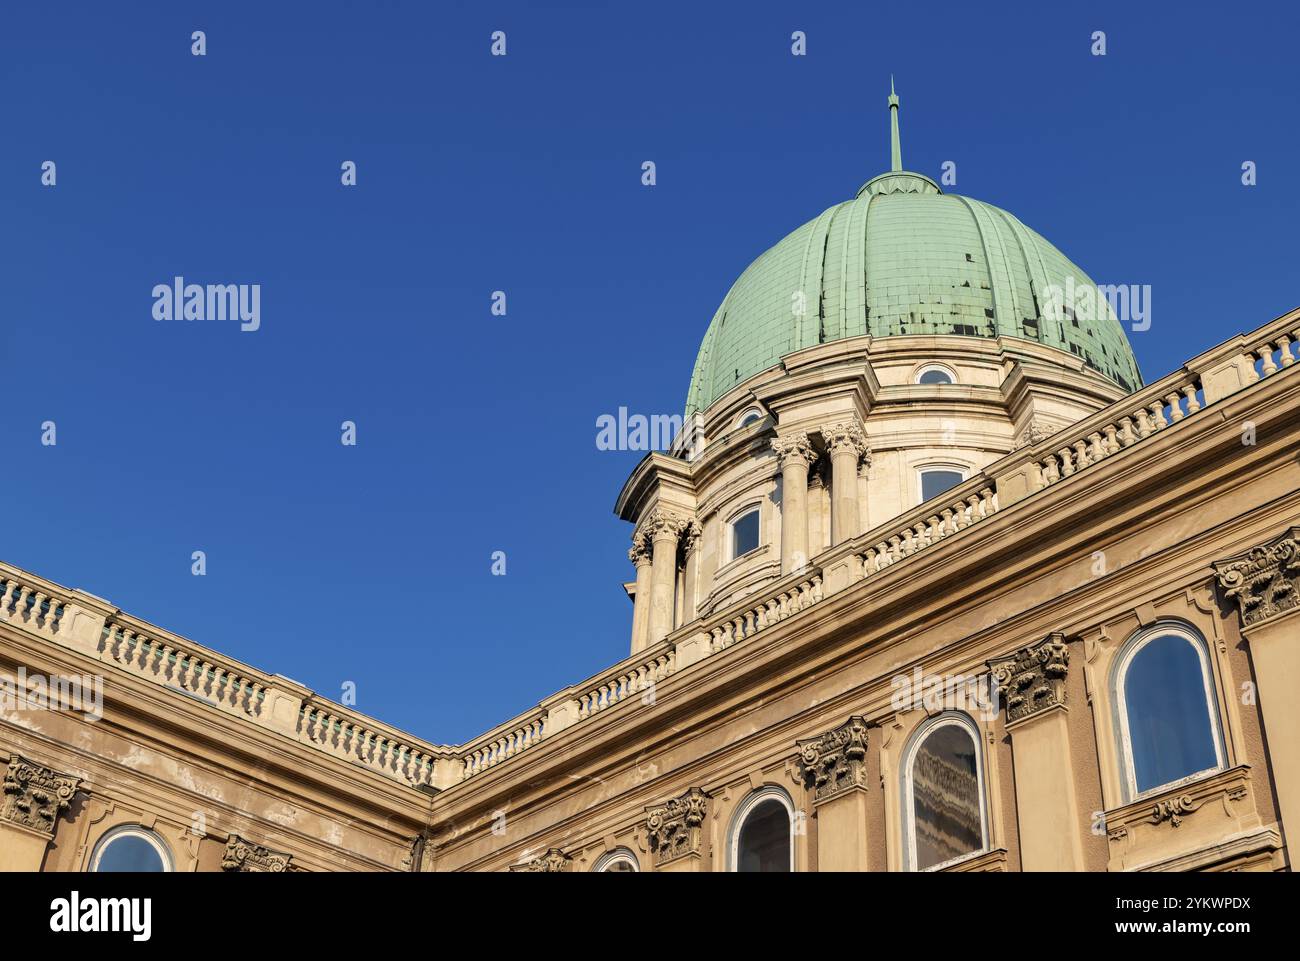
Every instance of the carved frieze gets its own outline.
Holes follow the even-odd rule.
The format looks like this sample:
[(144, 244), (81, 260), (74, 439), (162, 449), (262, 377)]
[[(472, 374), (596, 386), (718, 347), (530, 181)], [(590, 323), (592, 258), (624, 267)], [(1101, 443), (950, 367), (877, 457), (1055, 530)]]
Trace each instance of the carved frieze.
[(572, 857), (565, 855), (560, 848), (550, 848), (541, 856), (520, 864), (511, 866), (509, 870), (516, 873), (561, 873), (570, 872), (572, 868)]
[(253, 844), (236, 835), (230, 835), (222, 859), (221, 866), (223, 871), (245, 873), (283, 873), (289, 871), (292, 858), (290, 854), (271, 851), (267, 847)]
[(1237, 601), (1244, 626), (1249, 627), (1300, 605), (1300, 527), (1293, 527), (1271, 542), (1213, 564), (1219, 584), (1225, 596)]
[(1042, 641), (1023, 648), (1010, 656), (992, 659), (988, 662), (1000, 697), (1006, 702), (1008, 724), (1026, 718), (1050, 708), (1065, 704), (1069, 654), (1064, 634), (1054, 632)]
[(684, 794), (661, 806), (647, 808), (647, 831), (649, 844), (658, 865), (699, 851), (702, 826), (708, 810), (708, 796), (700, 788), (691, 788)]
[(52, 837), (59, 814), (67, 811), (81, 781), (74, 776), (57, 772), (30, 761), (14, 753), (9, 759), (3, 783), (3, 804), (0, 808), (0, 821), (16, 824)]
[(814, 738), (796, 741), (798, 749), (797, 767), (806, 787), (814, 791), (814, 803), (827, 800), (842, 792), (855, 788), (866, 789), (867, 722), (860, 716), (853, 716), (843, 725)]

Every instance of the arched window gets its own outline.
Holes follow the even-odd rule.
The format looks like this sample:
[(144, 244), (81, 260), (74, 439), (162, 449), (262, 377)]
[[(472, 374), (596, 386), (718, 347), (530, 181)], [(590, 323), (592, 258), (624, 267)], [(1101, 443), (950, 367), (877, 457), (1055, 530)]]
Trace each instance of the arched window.
[(592, 868), (592, 872), (603, 873), (639, 873), (639, 865), (634, 854), (626, 848), (618, 848), (600, 857)]
[(92, 855), (90, 872), (169, 872), (173, 870), (171, 854), (164, 841), (156, 833), (136, 825), (127, 825), (110, 830), (99, 841)]
[(928, 364), (918, 370), (915, 376), (915, 383), (925, 385), (952, 384), (956, 382), (955, 376), (951, 369), (937, 364)]
[(964, 471), (957, 467), (941, 466), (922, 467), (918, 470), (919, 478), (920, 503), (923, 503), (960, 484), (965, 478)]
[(904, 754), (903, 811), (906, 828), (905, 856), (910, 870), (928, 870), (985, 850), (988, 843), (985, 796), (978, 729), (966, 715), (953, 712), (939, 715), (924, 724), (913, 736), (910, 749)]
[(758, 506), (739, 514), (730, 523), (731, 545), (731, 558), (735, 559), (758, 548), (760, 544), (760, 511)]
[(764, 414), (759, 410), (755, 409), (749, 409), (740, 416), (736, 423), (737, 429), (745, 427), (762, 419)]
[(749, 796), (738, 810), (733, 822), (730, 845), (731, 870), (737, 872), (790, 872), (794, 871), (793, 836), (794, 808), (787, 794), (778, 788), (767, 787)]
[(1180, 623), (1165, 623), (1132, 637), (1117, 659), (1114, 686), (1126, 787), (1129, 799), (1225, 766), (1214, 683), (1206, 642), (1193, 629)]

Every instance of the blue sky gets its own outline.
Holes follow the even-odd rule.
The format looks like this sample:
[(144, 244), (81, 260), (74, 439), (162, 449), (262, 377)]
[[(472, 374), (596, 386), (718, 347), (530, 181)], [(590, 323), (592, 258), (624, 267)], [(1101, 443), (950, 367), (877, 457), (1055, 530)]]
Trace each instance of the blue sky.
[[(630, 628), (628, 529), (610, 510), (639, 453), (597, 450), (595, 418), (611, 412), (680, 413), (699, 339), (731, 281), (766, 247), (888, 167), (887, 82), (897, 76), (906, 167), (937, 177), (945, 159), (957, 162), (957, 191), (1012, 210), (1102, 283), (1152, 285), (1152, 329), (1130, 336), (1145, 377), (1154, 379), (1210, 346), (1300, 305), (1295, 181), (1300, 145), (1293, 43), (1300, 15), (1280, 3), (1180, 9), (1176, 20), (1120, 2), (1059, 11), (1051, 5), (928, 4), (918, 13), (882, 12), (867, 4), (688, 4), (316, 3), (292, 11), (271, 3), (52, 3), (7, 5), (0, 17), (0, 377), (3, 514), (0, 559), (105, 597), (124, 610), (334, 698), (352, 680), (359, 709), (433, 741), (462, 742), (625, 656)], [(179, 274), (193, 282), (261, 284), (261, 326), (153, 321), (151, 289)], [(490, 33), (506, 31), (508, 56), (489, 56)], [(807, 32), (808, 56), (790, 56), (791, 31)], [(358, 186), (340, 185), (342, 161), (358, 164)], [(341, 421), (357, 423), (357, 446), (339, 444)], [(490, 314), (491, 291), (507, 292), (507, 316)], [(1090, 55), (1092, 31), (1107, 32), (1107, 56)], [(44, 160), (57, 162), (57, 187), (39, 183)], [(190, 55), (194, 29), (207, 32), (207, 56)], [(657, 163), (657, 186), (640, 185), (642, 161)], [(1241, 186), (1244, 160), (1258, 164), (1258, 186)], [(506, 551), (507, 576), (491, 575), (491, 553)], [(191, 575), (192, 551), (206, 551), (207, 575)], [(40, 445), (45, 420), (57, 423), (57, 446)]]

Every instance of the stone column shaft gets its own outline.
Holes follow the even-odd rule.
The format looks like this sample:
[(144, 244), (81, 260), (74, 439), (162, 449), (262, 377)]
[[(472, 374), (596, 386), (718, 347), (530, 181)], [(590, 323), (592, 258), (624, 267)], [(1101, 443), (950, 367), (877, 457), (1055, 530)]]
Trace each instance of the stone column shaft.
[(857, 481), (859, 464), (869, 455), (863, 434), (858, 424), (850, 422), (823, 427), (822, 434), (830, 454), (832, 473), (832, 544), (838, 544), (859, 534), (858, 485)]
[(806, 565), (808, 561), (808, 470), (814, 458), (806, 433), (801, 432), (785, 437), (777, 437), (772, 444), (777, 454), (782, 474), (781, 517), (781, 561), (783, 573), (789, 573)]
[(677, 548), (679, 536), (685, 524), (682, 520), (668, 512), (656, 510), (647, 524), (646, 533), (651, 545), (652, 559), (647, 647), (655, 645), (670, 633), (673, 627)]
[(646, 647), (649, 634), (649, 619), (651, 600), (651, 571), (652, 567), (651, 554), (639, 536), (634, 541), (633, 547), (629, 552), (629, 559), (634, 563), (636, 572), (631, 644), (631, 652), (635, 654)]

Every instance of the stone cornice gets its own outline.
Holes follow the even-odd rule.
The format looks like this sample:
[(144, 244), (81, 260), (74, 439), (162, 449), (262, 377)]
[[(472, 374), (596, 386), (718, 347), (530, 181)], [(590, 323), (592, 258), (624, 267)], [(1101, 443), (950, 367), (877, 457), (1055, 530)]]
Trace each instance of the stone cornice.
[(292, 858), (290, 854), (272, 851), (264, 846), (254, 844), (233, 833), (228, 839), (221, 863), (222, 871), (238, 873), (284, 873), (290, 870)]
[(649, 844), (657, 864), (664, 864), (682, 857), (699, 852), (702, 826), (708, 811), (709, 797), (701, 788), (692, 787), (683, 794), (664, 805), (647, 808), (646, 829)]
[(988, 661), (999, 695), (1006, 705), (1008, 724), (1013, 723), (1065, 704), (1069, 651), (1064, 633), (1053, 633), (1043, 640), (1023, 648), (1011, 655)]
[(547, 850), (544, 855), (520, 864), (510, 866), (509, 871), (515, 873), (566, 873), (571, 872), (573, 862), (572, 857), (564, 854), (561, 849), (553, 847)]
[(1244, 627), (1248, 627), (1277, 616), (1300, 605), (1300, 527), (1292, 527), (1272, 541), (1213, 564), (1219, 586), (1225, 597), (1236, 601)]
[(868, 727), (865, 718), (854, 715), (843, 725), (814, 738), (797, 741), (798, 753), (796, 764), (806, 787), (814, 792), (814, 803), (825, 801), (845, 791), (866, 788), (866, 756), (868, 737)]
[(0, 821), (18, 825), (49, 837), (53, 836), (58, 817), (68, 810), (81, 782), (76, 776), (57, 772), (13, 753), (9, 759), (3, 783), (3, 802), (0, 806)]

